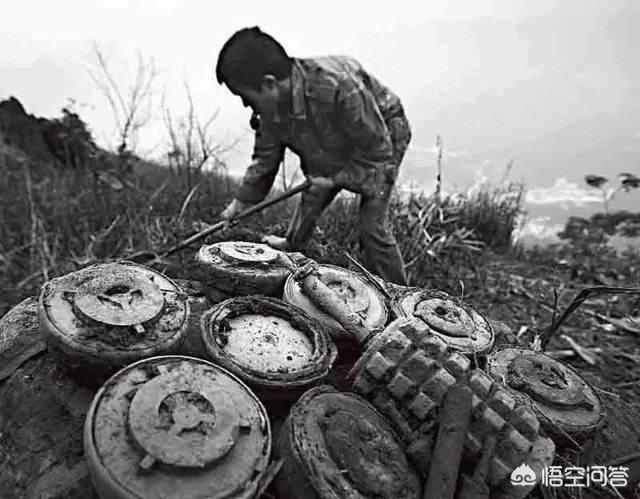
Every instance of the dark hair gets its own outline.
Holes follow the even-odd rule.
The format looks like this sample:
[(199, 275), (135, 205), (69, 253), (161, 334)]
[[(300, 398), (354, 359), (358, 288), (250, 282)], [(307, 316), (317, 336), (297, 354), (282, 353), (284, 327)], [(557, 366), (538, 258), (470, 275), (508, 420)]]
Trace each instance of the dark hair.
[(219, 54), (216, 69), (216, 76), (219, 83), (237, 82), (237, 83), (259, 89), (262, 78), (265, 74), (270, 74), (279, 80), (285, 79), (290, 74), (292, 62), (282, 45), (269, 35), (263, 32), (257, 27), (240, 29), (225, 43)]

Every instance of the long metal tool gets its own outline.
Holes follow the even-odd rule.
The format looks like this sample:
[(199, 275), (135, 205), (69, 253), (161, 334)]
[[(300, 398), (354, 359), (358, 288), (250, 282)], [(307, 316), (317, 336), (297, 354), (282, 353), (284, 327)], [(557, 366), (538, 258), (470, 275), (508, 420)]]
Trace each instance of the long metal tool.
[(231, 219), (218, 222), (197, 233), (159, 254), (154, 254), (147, 252), (139, 253), (126, 258), (137, 263), (148, 263), (152, 261), (172, 254), (185, 248), (215, 232), (227, 227), (235, 225), (239, 221), (293, 196), (307, 190), (311, 185), (310, 181), (306, 181), (279, 195), (267, 200), (258, 203), (243, 211)]

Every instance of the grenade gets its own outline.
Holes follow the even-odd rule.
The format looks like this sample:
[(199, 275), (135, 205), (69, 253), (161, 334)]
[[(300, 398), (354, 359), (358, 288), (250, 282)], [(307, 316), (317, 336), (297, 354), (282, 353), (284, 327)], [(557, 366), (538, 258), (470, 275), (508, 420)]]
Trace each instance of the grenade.
[(271, 430), (265, 409), (249, 388), (225, 369), (200, 359), (180, 356), (161, 356), (143, 360), (128, 366), (117, 373), (98, 391), (87, 414), (84, 429), (84, 449), (94, 487), (101, 497), (112, 499), (130, 499), (142, 497), (173, 498), (226, 497), (249, 498), (254, 496), (267, 466), (271, 450)]
[(486, 355), (494, 345), (494, 332), (489, 322), (486, 318), (469, 306), (459, 302), (445, 292), (416, 288), (409, 288), (398, 293), (393, 299), (393, 308), (398, 317), (414, 317), (422, 321), (432, 333), (445, 341), (450, 348), (466, 354)]
[(423, 322), (415, 318), (400, 318), (393, 322), (381, 333), (373, 338), (349, 375), (354, 391), (362, 395), (387, 417), (405, 444), (407, 454), (413, 463), (424, 473), (428, 471), (430, 457), (443, 400), (450, 389), (458, 384), (469, 386), (473, 393), (471, 402), (472, 412), (464, 449), (463, 461), (475, 465), (481, 457), (484, 443), (489, 435), (497, 438), (496, 450), (489, 463), (488, 485), (496, 494), (509, 488), (509, 475), (523, 463), (536, 461), (537, 471), (552, 462), (555, 447), (552, 441), (541, 436), (539, 422), (533, 410), (513, 395), (512, 391), (501, 387), (479, 369), (471, 369), (471, 362), (468, 357), (451, 348)]
[(278, 299), (259, 296), (246, 296), (229, 299), (218, 304), (204, 314), (201, 320), (202, 339), (209, 357), (214, 362), (228, 369), (252, 387), (263, 400), (293, 400), (310, 387), (322, 381), (329, 373), (337, 352), (332, 341), (316, 321), (310, 318), (300, 309)]
[(63, 360), (60, 365), (72, 365), (82, 371), (86, 368), (97, 373), (112, 373), (116, 368), (137, 360), (157, 354), (174, 352), (185, 339), (189, 315), (189, 305), (184, 294), (172, 280), (152, 269), (128, 262), (94, 265), (73, 273), (51, 280), (43, 286), (39, 302), (39, 323), (51, 351)]
[[(347, 305), (351, 309), (361, 317), (365, 326), (375, 334), (383, 330), (389, 318), (389, 312), (382, 294), (357, 273), (336, 266), (323, 264), (318, 266), (319, 279), (330, 289), (336, 293)], [(291, 275), (285, 283), (283, 299), (301, 308), (311, 316), (318, 320), (334, 339), (341, 340), (351, 338), (348, 334), (336, 320), (317, 308), (302, 291), (300, 285)]]
[(280, 297), (283, 289), (284, 283), (290, 272), (280, 261), (284, 254), (264, 244), (233, 241), (225, 241), (201, 247), (196, 256), (196, 275), (203, 284), (211, 302), (218, 302), (224, 299), (240, 295), (257, 294)]
[(348, 497), (420, 498), (421, 487), (419, 475), (409, 464), (397, 437), (385, 419), (367, 402), (355, 394), (339, 392), (329, 386), (320, 386), (307, 391), (292, 408), (280, 432), (276, 446), (276, 457), (284, 460), (283, 465), (275, 481), (275, 488), (280, 498), (284, 499), (316, 497), (321, 498)]
[(540, 414), (542, 423), (551, 434), (591, 434), (603, 424), (605, 412), (602, 401), (591, 385), (579, 374), (568, 365), (543, 353), (520, 348), (504, 348), (494, 352), (487, 358), (487, 371), (493, 379), (506, 385), (516, 391), (519, 399)]

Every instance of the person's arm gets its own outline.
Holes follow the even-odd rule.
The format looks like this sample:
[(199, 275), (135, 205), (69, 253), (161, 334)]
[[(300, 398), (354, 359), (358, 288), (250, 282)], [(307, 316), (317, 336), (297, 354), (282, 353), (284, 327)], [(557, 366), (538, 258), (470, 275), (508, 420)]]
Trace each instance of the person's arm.
[(243, 178), (240, 190), (236, 196), (236, 199), (245, 205), (251, 205), (261, 201), (265, 198), (272, 186), (278, 171), (279, 166), (282, 160), (284, 152), (284, 147), (278, 137), (261, 127), (256, 132), (252, 162), (249, 166)]
[(384, 178), (386, 168), (393, 166), (393, 148), (390, 135), (376, 102), (370, 91), (363, 86), (352, 80), (344, 80), (339, 86), (337, 100), (339, 123), (343, 131), (351, 141), (353, 151), (347, 163), (334, 177), (335, 185), (366, 194), (370, 194), (379, 187)]

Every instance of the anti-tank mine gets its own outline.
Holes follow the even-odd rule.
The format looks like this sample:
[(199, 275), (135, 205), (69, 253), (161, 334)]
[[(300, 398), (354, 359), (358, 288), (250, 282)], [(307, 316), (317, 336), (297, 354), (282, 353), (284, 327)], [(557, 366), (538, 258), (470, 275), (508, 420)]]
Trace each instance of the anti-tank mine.
[(190, 310), (186, 296), (172, 280), (152, 269), (128, 262), (95, 265), (49, 281), (43, 286), (39, 302), (39, 324), (47, 340), (51, 354), (59, 357), (61, 366), (79, 374), (84, 381), (91, 382), (92, 374), (98, 377), (111, 374), (114, 370), (131, 362), (155, 355), (175, 352), (185, 340)]
[(538, 413), (543, 424), (549, 433), (562, 437), (567, 434), (591, 434), (603, 424), (605, 413), (603, 402), (595, 390), (584, 378), (568, 365), (543, 353), (520, 348), (504, 348), (491, 353), (487, 360), (487, 372), (497, 382), (502, 382), (514, 391), (519, 399)]
[[(509, 488), (505, 476), (523, 463), (537, 471), (549, 461), (553, 446), (544, 436), (538, 421), (536, 408), (520, 399), (516, 390), (527, 386), (521, 382), (506, 387), (500, 386), (482, 372), (472, 368), (471, 363), (488, 352), (478, 343), (466, 349), (449, 341), (447, 337), (468, 339), (492, 337), (490, 324), (479, 314), (475, 314), (457, 300), (448, 301), (447, 297), (420, 290), (419, 298), (406, 307), (417, 320), (412, 333), (398, 320), (374, 334), (367, 333), (365, 342), (360, 345), (363, 353), (352, 372), (351, 382), (355, 391), (365, 397), (383, 416), (396, 434), (398, 444), (414, 466), (426, 475), (432, 455), (433, 441), (439, 425), (438, 415), (445, 397), (453, 385), (469, 386), (473, 390), (471, 423), (468, 428), (460, 471), (467, 476), (484, 458), (488, 463), (487, 479), (492, 494), (508, 494)], [(317, 372), (318, 376), (310, 384), (301, 383), (292, 390), (279, 390), (277, 386), (282, 380), (270, 385), (257, 383), (245, 375), (253, 368), (259, 373), (263, 369), (268, 371), (280, 364), (288, 365), (292, 363), (283, 352), (269, 351), (272, 346), (269, 342), (263, 343), (268, 356), (254, 355), (244, 349), (249, 343), (241, 342), (217, 353), (219, 359), (239, 360), (240, 370), (233, 371), (231, 362), (227, 367), (256, 390), (263, 401), (269, 402), (272, 395), (299, 393), (324, 379), (324, 373), (334, 367), (312, 368), (309, 373)], [(301, 355), (297, 359), (301, 362), (309, 360), (309, 346), (288, 327), (286, 322), (274, 324), (272, 317), (278, 317), (272, 311), (251, 309), (236, 315), (227, 315), (227, 326), (216, 326), (217, 347), (228, 346), (229, 329), (237, 339), (249, 332), (264, 331), (264, 337), (269, 336), (269, 323), (276, 330), (285, 332), (282, 339)], [(175, 418), (166, 416), (175, 412), (178, 421), (191, 423), (199, 418), (207, 419), (211, 405), (196, 395), (184, 397), (169, 394), (170, 404), (165, 403), (159, 413), (152, 403), (149, 415), (163, 414), (165, 423), (175, 423)], [(336, 283), (330, 278), (323, 284), (339, 297), (339, 302), (357, 314), (361, 321), (366, 320), (362, 288), (358, 285)], [(174, 465), (155, 458), (131, 438), (139, 462), (136, 469), (152, 476), (158, 470), (180, 474), (192, 472), (190, 466)], [(136, 323), (149, 332), (157, 318), (149, 311), (134, 317), (140, 322), (119, 323), (112, 327), (127, 328), (133, 334), (141, 332)], [(400, 328), (403, 336), (413, 344), (406, 359), (402, 355), (394, 365), (395, 356), (401, 349), (398, 345), (403, 341), (391, 334)], [(101, 317), (80, 299), (79, 315), (85, 325)], [(285, 465), (280, 473), (298, 473), (296, 480), (305, 480), (302, 466), (286, 468), (286, 461), (295, 453), (284, 451)], [(318, 435), (345, 435), (350, 433), (339, 426), (335, 429), (328, 428)], [(128, 291), (110, 283), (108, 289), (120, 300), (120, 294), (127, 298)], [(192, 426), (180, 426), (180, 432), (201, 431), (203, 422), (199, 420)], [(189, 298), (178, 291), (179, 300), (192, 303), (192, 294), (202, 306), (200, 293), (189, 293)], [(205, 357), (222, 366), (224, 361), (214, 359), (203, 345), (199, 357)], [(353, 485), (361, 472), (355, 467), (346, 478)], [(496, 436), (495, 449), (486, 457), (490, 435)], [(193, 336), (197, 321), (193, 316), (187, 336)], [(285, 415), (272, 413), (277, 427)], [(327, 447), (334, 453), (342, 436)], [(89, 406), (85, 400), (83, 410), (80, 403), (74, 406), (78, 414)], [(71, 355), (58, 352), (57, 358), (71, 359)], [(58, 395), (56, 399), (67, 399), (68, 391)], [(46, 355), (40, 359), (55, 366)], [(399, 306), (396, 299), (394, 309), (398, 315)], [(97, 288), (97, 294), (104, 294), (104, 288)], [(150, 303), (154, 303), (153, 294), (149, 293)], [(37, 481), (40, 487), (49, 482)], [(330, 419), (326, 421), (335, 423), (339, 418)], [(259, 321), (247, 327), (254, 318)], [(290, 265), (286, 275), (292, 276)], [(338, 313), (336, 317), (342, 319), (346, 316)], [(526, 491), (519, 487), (520, 496)], [(351, 340), (343, 344), (357, 344)], [(131, 436), (131, 428), (124, 429)], [(197, 337), (203, 332), (198, 329)]]
[(281, 297), (284, 284), (291, 271), (282, 263), (282, 259), (285, 254), (264, 244), (235, 241), (227, 241), (203, 246), (197, 251), (194, 274), (202, 283), (208, 298), (212, 304), (235, 296), (257, 294), (268, 296)]
[(307, 391), (292, 408), (279, 434), (275, 453), (283, 462), (282, 468), (275, 481), (275, 488), (279, 497), (288, 499), (314, 497), (328, 498), (335, 497), (421, 498), (420, 477), (407, 461), (398, 438), (382, 415), (371, 405), (355, 394), (339, 392), (329, 386), (320, 386)]
[(333, 343), (319, 323), (307, 315), (304, 311), (281, 300), (262, 296), (246, 296), (229, 299), (216, 305), (201, 317), (201, 336), (210, 360), (227, 368), (252, 387), (264, 401), (293, 401), (305, 390), (325, 379), (329, 373), (335, 359), (337, 351)]
[(104, 499), (224, 497), (250, 498), (255, 496), (269, 461), (271, 450), (271, 433), (269, 419), (263, 406), (251, 390), (232, 374), (217, 365), (199, 359), (177, 356), (162, 356), (143, 360), (128, 366), (109, 379), (96, 395), (87, 415), (84, 430), (84, 448), (94, 486)]
[(408, 288), (401, 291), (394, 296), (392, 307), (398, 317), (413, 317), (421, 321), (426, 325), (430, 332), (445, 341), (449, 347), (462, 353), (484, 356), (493, 348), (495, 336), (491, 323), (482, 315), (474, 309), (445, 293), (440, 291), (415, 288)]

